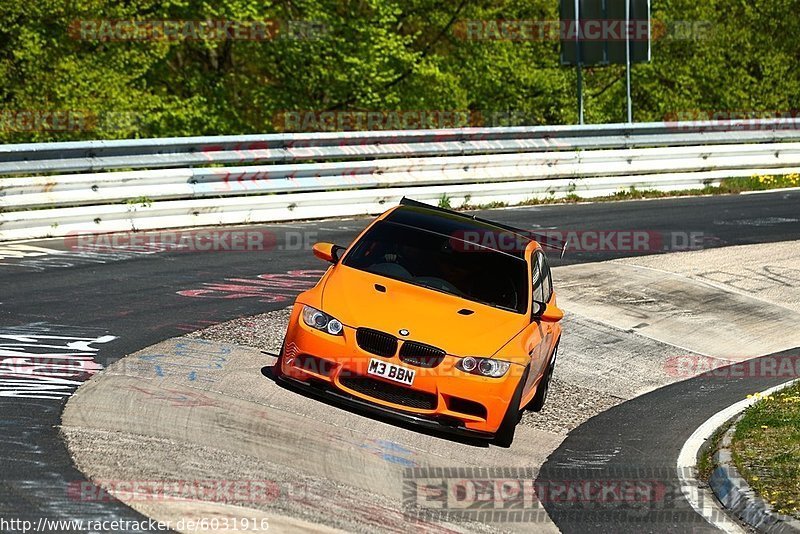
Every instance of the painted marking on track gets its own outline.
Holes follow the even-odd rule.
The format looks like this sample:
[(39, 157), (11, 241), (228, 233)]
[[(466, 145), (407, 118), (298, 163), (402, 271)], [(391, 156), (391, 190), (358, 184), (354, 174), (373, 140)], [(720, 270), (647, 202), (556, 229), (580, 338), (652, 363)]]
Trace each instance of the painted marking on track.
[(94, 345), (110, 343), (118, 337), (110, 335), (94, 335), (85, 329), (78, 327), (50, 326), (44, 323), (35, 323), (30, 325), (13, 327), (0, 327), (0, 397), (43, 399), (60, 399), (72, 395), (77, 387), (104, 367), (96, 359), (100, 349)]
[(415, 467), (419, 465), (412, 457), (417, 454), (413, 451), (393, 441), (382, 439), (369, 439), (359, 447), (363, 449), (387, 462), (406, 467)]
[(67, 252), (53, 249), (23, 244), (13, 244), (13, 245), (0, 246), (0, 259), (17, 259), (65, 254)]
[(158, 353), (154, 354), (143, 354), (137, 357), (142, 362), (152, 364), (153, 371), (157, 377), (163, 378), (171, 376), (185, 378), (191, 382), (199, 381), (210, 382), (217, 382), (217, 378), (208, 372), (223, 369), (228, 360), (233, 347), (226, 345), (221, 345), (202, 340), (187, 340), (176, 343), (173, 351), (169, 354)]
[(347, 437), (334, 431), (328, 431), (322, 438), (331, 445), (336, 444), (343, 447), (348, 450), (357, 447), (364, 451), (385, 461), (391, 463), (405, 467), (418, 467), (419, 463), (416, 460), (417, 452), (391, 440), (372, 438), (367, 438), (363, 440), (352, 437)]
[[(796, 187), (792, 187), (790, 188), (784, 188), (763, 190), (751, 191), (744, 191), (738, 194), (743, 195), (758, 195), (778, 193), (793, 192), (800, 191), (800, 188)], [(783, 198), (788, 198), (788, 194), (787, 196)]]
[(617, 446), (612, 449), (600, 449), (589, 451), (569, 451), (573, 454), (564, 461), (557, 463), (558, 467), (578, 468), (589, 469), (599, 469), (603, 466), (608, 464), (616, 455), (620, 453), (622, 449)]
[(298, 294), (315, 286), (325, 271), (319, 270), (294, 270), (286, 273), (268, 274), (261, 274), (254, 278), (227, 278), (222, 281), (203, 283), (201, 288), (181, 290), (176, 293), (184, 297), (214, 299), (229, 299), (258, 298), (260, 302), (272, 303), (289, 301)]
[(62, 268), (70, 268), (83, 265), (102, 264), (117, 262), (167, 251), (176, 248), (157, 244), (147, 244), (140, 246), (133, 246), (111, 252), (100, 247), (92, 251), (90, 246), (84, 251), (60, 250), (23, 244), (0, 246), (0, 266), (23, 269), (28, 271), (41, 272), (51, 269)]

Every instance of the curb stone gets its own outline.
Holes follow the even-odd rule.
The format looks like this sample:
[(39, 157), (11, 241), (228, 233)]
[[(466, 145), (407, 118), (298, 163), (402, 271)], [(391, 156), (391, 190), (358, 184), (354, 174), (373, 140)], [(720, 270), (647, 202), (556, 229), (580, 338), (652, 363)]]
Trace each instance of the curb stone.
[(730, 448), (736, 425), (744, 415), (740, 415), (723, 436), (720, 449), (714, 454), (714, 459), (718, 467), (714, 469), (709, 480), (709, 484), (715, 495), (727, 510), (746, 523), (760, 532), (772, 534), (800, 534), (800, 521), (791, 517), (779, 514), (772, 509), (769, 504), (760, 497), (756, 493), (738, 471), (733, 462)]

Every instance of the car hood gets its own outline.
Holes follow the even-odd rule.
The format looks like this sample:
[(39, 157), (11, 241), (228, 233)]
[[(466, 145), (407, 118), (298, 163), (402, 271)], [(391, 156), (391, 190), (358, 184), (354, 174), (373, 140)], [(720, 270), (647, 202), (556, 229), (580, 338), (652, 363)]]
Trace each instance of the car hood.
[[(342, 265), (337, 265), (326, 281), (322, 296), (322, 309), (352, 328), (366, 327), (389, 333), (399, 338), (412, 340), (438, 347), (453, 355), (491, 357), (528, 324), (527, 316), (495, 308), (436, 291), (358, 270)], [(408, 330), (410, 334), (406, 337), (398, 335), (401, 329)], [(375, 288), (376, 284), (385, 287), (385, 293)], [(460, 310), (468, 310), (474, 312), (466, 316)]]

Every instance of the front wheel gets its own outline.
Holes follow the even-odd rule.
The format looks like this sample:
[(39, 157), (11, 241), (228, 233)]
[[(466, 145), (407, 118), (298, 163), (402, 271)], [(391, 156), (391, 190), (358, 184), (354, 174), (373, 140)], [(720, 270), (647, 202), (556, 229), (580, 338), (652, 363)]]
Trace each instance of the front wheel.
[(534, 397), (531, 401), (527, 409), (534, 412), (540, 412), (543, 408), (546, 401), (550, 385), (554, 372), (558, 347), (558, 343), (554, 349), (553, 354), (545, 374), (540, 381), (540, 383), (537, 387), (537, 391)]
[(495, 445), (505, 448), (509, 448), (513, 441), (517, 425), (521, 418), (520, 404), (525, 384), (526, 384), (529, 371), (529, 368), (526, 368), (510, 402), (506, 413), (500, 426), (495, 434), (494, 441)]
[(281, 348), (276, 361), (272, 368), (272, 375), (274, 379), (279, 379), (283, 374), (282, 369), (282, 365), (284, 357), (285, 338)]

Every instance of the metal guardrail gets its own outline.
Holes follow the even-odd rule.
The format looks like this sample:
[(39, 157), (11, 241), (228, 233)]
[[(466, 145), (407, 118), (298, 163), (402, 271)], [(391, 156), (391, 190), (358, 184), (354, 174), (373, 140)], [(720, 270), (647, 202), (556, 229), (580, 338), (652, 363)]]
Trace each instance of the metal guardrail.
[(744, 142), (771, 143), (800, 140), (800, 130), (794, 122), (785, 118), (756, 121), (676, 123), (671, 122), (573, 126), (553, 126), (369, 132), (279, 134), (96, 141), (10, 145), (0, 146), (0, 174), (28, 174), (58, 172), (82, 172), (129, 168), (161, 168), (240, 163), (289, 163), (308, 160), (316, 161), (425, 156), (488, 154), (550, 150), (581, 150), (722, 144), (736, 144)]
[[(697, 188), (718, 183), (724, 177), (800, 172), (800, 130), (783, 120), (718, 123), (652, 123), (629, 125), (572, 126), (232, 136), (34, 144), (0, 146), (0, 182), (0, 240), (66, 235), (76, 232), (104, 232), (353, 215), (380, 212), (405, 195), (434, 202), (447, 195), (452, 205), (523, 201), (533, 197), (574, 195), (598, 196), (629, 188), (669, 190)], [(42, 175), (17, 177), (18, 173)]]
[(349, 160), (353, 159), (491, 154), (556, 150), (581, 150), (749, 143), (774, 143), (800, 140), (800, 130), (780, 119), (756, 122), (742, 121), (726, 123), (646, 123), (630, 125), (613, 124), (590, 126), (545, 126), (502, 128), (472, 128), (453, 130), (408, 130), (400, 131), (191, 137), (10, 145), (0, 146), (0, 174), (31, 174), (57, 172), (85, 172), (117, 169), (162, 168), (240, 163), (289, 163), (312, 160)]

